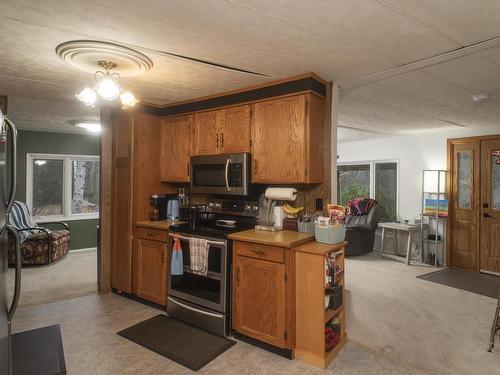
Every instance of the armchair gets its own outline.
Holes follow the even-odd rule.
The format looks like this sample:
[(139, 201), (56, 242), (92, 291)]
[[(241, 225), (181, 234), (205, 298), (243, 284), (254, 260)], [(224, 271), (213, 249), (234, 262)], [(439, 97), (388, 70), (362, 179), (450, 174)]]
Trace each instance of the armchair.
[[(70, 237), (70, 233), (68, 225), (62, 222), (48, 222), (44, 224), (60, 225), (64, 229), (52, 231), (44, 227), (38, 226), (32, 217), (25, 203), (15, 200), (9, 218), (11, 223), (16, 229), (19, 235), (21, 243), (21, 258), (23, 266), (34, 265), (46, 265), (67, 255), (69, 251)], [(15, 257), (14, 250), (14, 240), (9, 234), (8, 239), (8, 255), (9, 265), (14, 264)]]
[(348, 243), (346, 249), (346, 256), (362, 255), (372, 251), (374, 243), (376, 229), (383, 214), (383, 208), (378, 204), (374, 204), (369, 210), (367, 214), (361, 215), (346, 215), (346, 240)]

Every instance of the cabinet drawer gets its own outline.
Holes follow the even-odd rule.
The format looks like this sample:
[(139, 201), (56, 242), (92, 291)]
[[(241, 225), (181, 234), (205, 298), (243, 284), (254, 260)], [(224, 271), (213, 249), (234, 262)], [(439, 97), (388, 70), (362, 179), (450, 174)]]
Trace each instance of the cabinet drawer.
[(167, 231), (163, 230), (149, 228), (143, 227), (137, 227), (137, 237), (140, 238), (166, 242), (167, 240)]
[(241, 242), (237, 241), (235, 244), (236, 251), (238, 255), (275, 262), (284, 263), (284, 253), (285, 249), (281, 247), (265, 245), (253, 243)]

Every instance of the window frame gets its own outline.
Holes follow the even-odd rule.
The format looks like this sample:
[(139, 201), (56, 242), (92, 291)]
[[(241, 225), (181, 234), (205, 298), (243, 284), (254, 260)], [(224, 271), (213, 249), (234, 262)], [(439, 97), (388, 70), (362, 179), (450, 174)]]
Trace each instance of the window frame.
[(63, 160), (63, 182), (62, 205), (62, 215), (55, 215), (33, 216), (36, 222), (40, 223), (54, 221), (65, 221), (99, 219), (99, 213), (85, 213), (73, 214), (72, 211), (72, 161), (96, 161), (100, 162), (100, 155), (80, 155), (58, 154), (32, 153), (26, 153), (26, 204), (33, 215), (33, 161), (36, 159), (59, 160)]
[[(400, 203), (400, 164), (398, 159), (380, 159), (376, 160), (351, 161), (339, 162), (338, 161), (337, 166), (362, 165), (370, 165), (370, 182), (369, 186), (370, 194), (370, 198), (375, 199), (376, 193), (376, 164), (392, 163), (396, 163), (396, 171), (397, 175), (396, 182), (396, 221), (399, 221)], [(340, 188), (338, 174), (337, 175), (337, 202), (339, 198)]]

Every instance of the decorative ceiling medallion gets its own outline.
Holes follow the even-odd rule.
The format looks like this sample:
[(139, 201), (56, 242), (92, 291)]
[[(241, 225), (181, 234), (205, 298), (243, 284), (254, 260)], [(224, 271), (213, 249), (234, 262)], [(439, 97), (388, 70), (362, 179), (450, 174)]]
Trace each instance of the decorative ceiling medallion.
[(111, 61), (115, 62), (117, 66), (112, 70), (122, 76), (132, 76), (141, 74), (150, 70), (153, 66), (153, 61), (145, 55), (133, 49), (112, 43), (90, 40), (76, 40), (63, 43), (56, 47), (56, 53), (65, 61), (71, 65), (81, 70), (94, 74), (98, 68), (97, 61)]

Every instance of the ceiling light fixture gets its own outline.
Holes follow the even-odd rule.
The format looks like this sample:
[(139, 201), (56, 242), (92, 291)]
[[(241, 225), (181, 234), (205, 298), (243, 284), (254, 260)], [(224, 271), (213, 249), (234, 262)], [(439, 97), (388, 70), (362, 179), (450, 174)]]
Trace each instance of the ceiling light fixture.
[(101, 131), (101, 124), (99, 123), (85, 122), (81, 122), (83, 123), (76, 123), (75, 126), (88, 130), (89, 132), (96, 133), (100, 133)]
[(88, 106), (94, 106), (98, 98), (107, 101), (113, 101), (120, 97), (122, 105), (122, 108), (126, 109), (134, 106), (138, 101), (130, 91), (124, 91), (120, 84), (120, 75), (117, 73), (111, 73), (111, 70), (118, 66), (115, 62), (102, 60), (97, 63), (105, 71), (97, 71), (95, 74), (96, 83), (94, 88), (86, 87), (80, 93), (75, 95), (81, 102)]
[(481, 94), (476, 94), (472, 96), (472, 100), (475, 102), (480, 102), (489, 98), (490, 98), (490, 94), (486, 93), (479, 93)]

